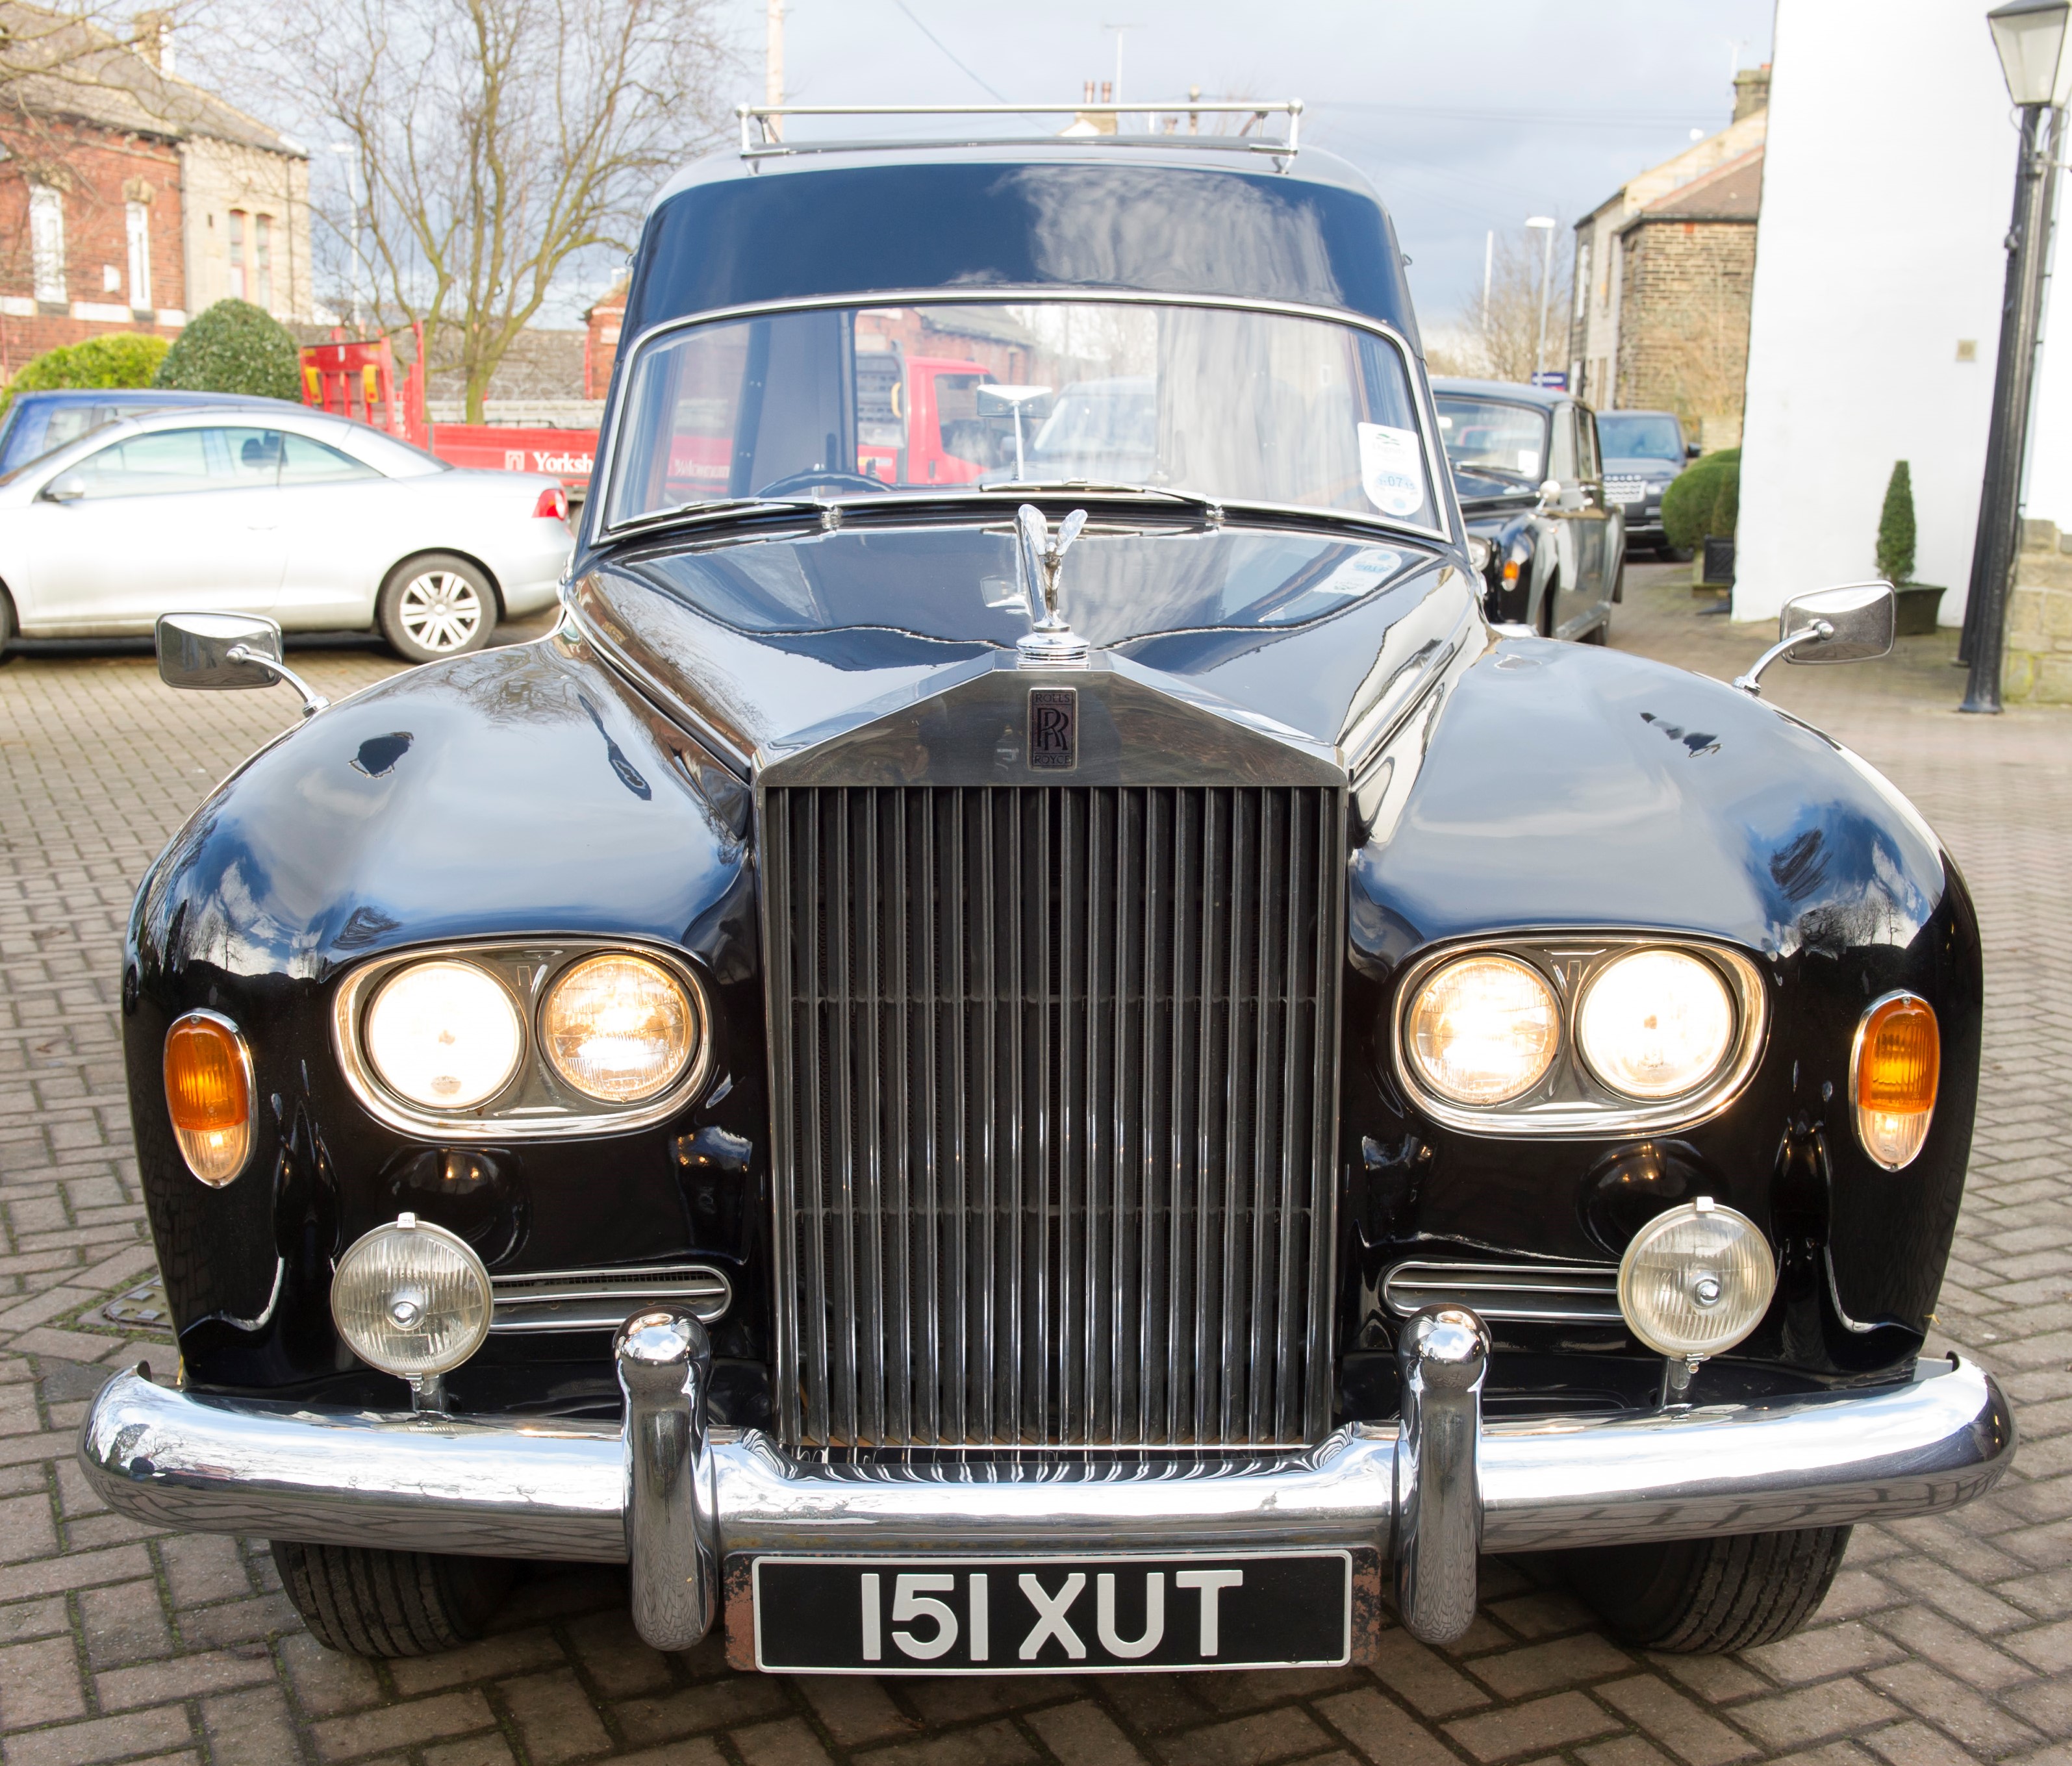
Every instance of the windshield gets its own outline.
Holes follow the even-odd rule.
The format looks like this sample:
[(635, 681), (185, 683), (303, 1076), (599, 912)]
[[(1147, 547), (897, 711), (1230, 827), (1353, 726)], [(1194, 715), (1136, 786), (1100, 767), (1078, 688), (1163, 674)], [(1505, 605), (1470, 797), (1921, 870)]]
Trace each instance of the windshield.
[(1436, 528), (1439, 523), (1403, 355), (1381, 335), (1332, 321), (1229, 309), (1089, 301), (840, 307), (701, 324), (666, 335), (643, 350), (634, 367), (610, 476), (608, 523), (731, 499), (956, 492), (1073, 480), (1161, 489), (1223, 501), (1313, 507)]
[(1654, 459), (1680, 463), (1685, 459), (1685, 448), (1677, 419), (1667, 414), (1598, 414), (1597, 421), (1601, 453), (1605, 458)]
[(1548, 412), (1543, 408), (1451, 394), (1435, 394), (1444, 450), (1451, 467), (1532, 484), (1540, 483), (1546, 459)]

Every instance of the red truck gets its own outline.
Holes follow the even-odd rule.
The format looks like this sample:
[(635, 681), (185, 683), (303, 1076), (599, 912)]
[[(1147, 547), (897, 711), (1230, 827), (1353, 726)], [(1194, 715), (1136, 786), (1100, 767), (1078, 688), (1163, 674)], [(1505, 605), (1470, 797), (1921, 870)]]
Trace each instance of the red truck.
[[(587, 489), (599, 438), (595, 430), (495, 425), (433, 424), (428, 420), (421, 369), (414, 361), (398, 384), (393, 347), (387, 338), (356, 343), (338, 336), (330, 343), (304, 347), (301, 352), (304, 404), (372, 424), (460, 466), (546, 473), (561, 477), (566, 493), (579, 498)], [(988, 428), (976, 409), (976, 389), (996, 378), (982, 363), (960, 358), (902, 355), (896, 350), (861, 352), (857, 358), (857, 470), (893, 483), (968, 483), (979, 477), (991, 462)], [(729, 460), (718, 455), (672, 462), (671, 478), (682, 481), (686, 495), (725, 495)]]

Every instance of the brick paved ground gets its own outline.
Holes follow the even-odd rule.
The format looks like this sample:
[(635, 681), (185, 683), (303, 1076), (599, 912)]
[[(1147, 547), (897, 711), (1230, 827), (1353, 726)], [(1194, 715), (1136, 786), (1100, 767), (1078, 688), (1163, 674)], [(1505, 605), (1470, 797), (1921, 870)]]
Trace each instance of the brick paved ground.
[[(1997, 1494), (1954, 1518), (1862, 1530), (1815, 1629), (1735, 1659), (1650, 1657), (1619, 1649), (1526, 1565), (1486, 1565), (1484, 1614), (1461, 1647), (1434, 1653), (1392, 1631), (1376, 1672), (878, 1682), (730, 1675), (712, 1649), (665, 1659), (633, 1639), (617, 1574), (561, 1571), (527, 1583), (492, 1640), (443, 1659), (376, 1666), (325, 1653), (298, 1625), (262, 1542), (150, 1534), (98, 1508), (72, 1463), (72, 1428), (105, 1372), (165, 1340), (105, 1322), (101, 1308), (127, 1293), (147, 1312), (151, 1261), (130, 1151), (114, 1023), (120, 931), (134, 885), (150, 856), (220, 773), (293, 715), (287, 693), (176, 696), (158, 688), (146, 658), (21, 656), (0, 671), (0, 1759), (10, 1766), (138, 1760), (201, 1763), (410, 1761), (445, 1766), (610, 1760), (761, 1766), (846, 1760), (968, 1766), (1009, 1761), (1226, 1763), (1363, 1760), (1416, 1766), (1561, 1759), (1598, 1766), (1814, 1759), (1836, 1766), (1928, 1766), (1969, 1759), (2072, 1762), (2072, 950), (2062, 926), (2072, 864), (2072, 714), (2028, 711), (1992, 723), (1954, 716), (1960, 681), (1947, 637), (1913, 641), (1888, 665), (1778, 671), (1772, 696), (1841, 733), (1910, 791), (1957, 852), (1980, 897), (1989, 947), (1987, 1075), (1972, 1184), (1939, 1316), (1949, 1338), (2001, 1373), (2022, 1408), (2021, 1463)], [(1692, 617), (1691, 596), (1637, 571), (1617, 641), (1725, 677), (1758, 647), (1758, 636)], [(367, 650), (302, 654), (323, 691), (352, 691), (393, 666)]]

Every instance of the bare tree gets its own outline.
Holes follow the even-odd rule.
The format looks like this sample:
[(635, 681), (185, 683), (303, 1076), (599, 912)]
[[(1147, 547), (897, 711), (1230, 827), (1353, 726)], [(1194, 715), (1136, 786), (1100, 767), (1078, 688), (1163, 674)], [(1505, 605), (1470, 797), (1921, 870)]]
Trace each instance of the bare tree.
[(1543, 296), (1544, 242), (1538, 232), (1523, 228), (1495, 236), (1487, 293), (1478, 284), (1466, 302), (1463, 327), (1472, 339), (1473, 372), (1503, 381), (1529, 382), (1538, 359), (1544, 298), (1545, 314), (1545, 356), (1539, 364), (1556, 371), (1565, 368), (1572, 272), (1572, 241), (1564, 228), (1557, 235), (1551, 274)]
[(632, 245), (644, 204), (660, 177), (716, 138), (720, 123), (719, 80), (729, 62), (720, 27), (722, 0), (262, 0), (239, 36), (282, 46), (265, 63), (276, 99), (343, 146), (353, 172), (343, 203), (334, 196), (319, 210), (352, 257), (354, 290), (369, 289), (377, 324), (424, 322), (431, 371), (454, 374), (463, 388), (467, 421), (478, 421), (496, 366), (565, 276)]
[(1693, 437), (1738, 431), (1743, 412), (1749, 322), (1749, 277), (1746, 273), (1734, 276), (1716, 264), (1707, 266), (1701, 285), (1688, 294), (1675, 327), (1665, 363), (1670, 404)]

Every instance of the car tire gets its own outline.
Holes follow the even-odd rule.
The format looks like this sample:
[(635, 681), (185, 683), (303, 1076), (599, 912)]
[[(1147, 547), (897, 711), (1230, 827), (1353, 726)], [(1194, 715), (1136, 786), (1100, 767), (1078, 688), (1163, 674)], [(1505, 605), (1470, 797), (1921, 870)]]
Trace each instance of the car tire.
[(434, 552), (418, 555), (396, 566), (384, 581), (376, 606), (376, 628), (392, 649), (409, 663), (421, 663), (470, 653), (484, 647), (498, 620), (496, 594), (485, 573), (472, 561), (453, 554)]
[(1544, 590), (1536, 619), (1535, 622), (1540, 635), (1550, 640), (1555, 636), (1555, 612), (1559, 586), (1559, 577), (1550, 577)]
[(10, 596), (4, 587), (0, 587), (0, 664), (12, 659), (11, 643), (17, 632), (16, 618)]
[(290, 1600), (318, 1641), (334, 1650), (369, 1658), (398, 1658), (434, 1654), (476, 1639), (501, 1604), (516, 1575), (516, 1565), (503, 1560), (278, 1541), (269, 1546)]
[(1842, 1526), (1577, 1550), (1560, 1554), (1557, 1561), (1568, 1585), (1628, 1644), (1668, 1653), (1716, 1654), (1775, 1641), (1801, 1628), (1823, 1601), (1842, 1560), (1852, 1529)]
[(1581, 642), (1592, 645), (1605, 646), (1609, 644), (1613, 616), (1608, 606), (1601, 621), (1583, 636)]

